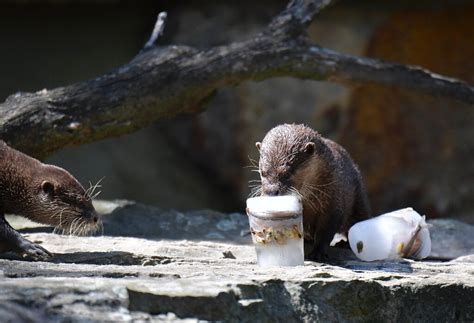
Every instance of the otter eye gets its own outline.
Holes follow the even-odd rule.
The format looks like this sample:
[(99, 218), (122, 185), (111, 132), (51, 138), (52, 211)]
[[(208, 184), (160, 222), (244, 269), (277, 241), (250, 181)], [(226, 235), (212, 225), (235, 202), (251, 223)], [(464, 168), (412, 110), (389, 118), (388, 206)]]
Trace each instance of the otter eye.
[(269, 174), (265, 171), (261, 171), (260, 174), (262, 177), (267, 177), (268, 175)]
[(304, 150), (304, 152), (308, 154), (313, 154), (315, 148), (315, 144), (313, 142), (309, 142), (305, 145)]
[(41, 185), (41, 188), (44, 193), (50, 195), (54, 193), (54, 186), (51, 182), (45, 181), (43, 181)]

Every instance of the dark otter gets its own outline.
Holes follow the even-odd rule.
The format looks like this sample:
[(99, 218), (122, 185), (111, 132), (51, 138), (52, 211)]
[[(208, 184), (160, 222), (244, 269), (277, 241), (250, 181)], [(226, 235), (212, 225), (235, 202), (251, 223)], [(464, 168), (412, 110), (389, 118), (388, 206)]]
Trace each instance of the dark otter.
[(260, 152), (259, 169), (261, 180), (261, 194), (266, 195), (281, 195), (294, 193), (299, 195), (302, 199), (303, 205), (303, 220), (305, 236), (305, 253), (309, 259), (321, 260), (336, 232), (346, 233), (350, 226), (356, 222), (369, 217), (370, 211), (365, 189), (358, 168), (344, 148), (332, 141), (323, 137), (318, 133), (305, 125), (285, 124), (271, 129), (266, 135), (261, 143), (257, 142), (256, 145)]
[(74, 177), (62, 168), (45, 164), (10, 147), (0, 140), (0, 252), (13, 251), (23, 256), (29, 256), (35, 259), (47, 259), (52, 254), (42, 247), (31, 242), (24, 238), (7, 223), (4, 214), (9, 213), (23, 216), (33, 221), (54, 226), (59, 229), (72, 234), (83, 234), (96, 230), (99, 225), (100, 220), (92, 204), (90, 190), (86, 191)]

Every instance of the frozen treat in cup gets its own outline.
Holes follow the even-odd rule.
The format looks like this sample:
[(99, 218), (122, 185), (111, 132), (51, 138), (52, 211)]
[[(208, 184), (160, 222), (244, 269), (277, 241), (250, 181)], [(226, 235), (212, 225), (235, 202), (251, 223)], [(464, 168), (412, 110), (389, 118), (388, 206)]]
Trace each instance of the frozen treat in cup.
[(284, 196), (261, 196), (247, 199), (247, 210), (252, 238), (256, 252), (258, 265), (262, 267), (275, 266), (294, 266), (303, 265), (304, 261), (303, 225), (302, 220), (302, 205), (299, 197), (291, 195)]

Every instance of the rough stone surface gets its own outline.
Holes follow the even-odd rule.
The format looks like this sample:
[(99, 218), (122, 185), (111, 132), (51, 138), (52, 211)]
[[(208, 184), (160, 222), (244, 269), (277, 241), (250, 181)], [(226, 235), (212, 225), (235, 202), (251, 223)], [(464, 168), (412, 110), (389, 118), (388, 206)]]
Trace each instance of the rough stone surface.
[[(450, 262), (431, 261), (365, 262), (357, 261), (348, 250), (333, 250), (329, 263), (306, 262), (300, 267), (263, 269), (256, 266), (254, 250), (247, 235), (247, 218), (240, 214), (221, 214), (209, 211), (182, 213), (122, 201), (97, 203), (97, 209), (104, 213), (104, 236), (84, 237), (71, 237), (52, 234), (50, 228), (9, 217), (10, 222), (20, 228), (29, 239), (38, 242), (56, 254), (50, 262), (28, 262), (10, 254), (4, 254), (0, 260), (0, 317), (7, 322), (85, 322), (108, 321), (124, 322), (147, 321), (153, 322), (206, 320), (210, 321), (315, 322), (404, 321), (409, 322), (474, 321), (474, 305), (469, 301), (474, 295), (474, 264), (470, 255)], [(452, 225), (435, 223), (437, 230), (451, 229)], [(471, 248), (464, 251), (474, 253)], [(433, 238), (443, 235), (436, 233)]]
[(474, 233), (474, 226), (463, 222), (452, 219), (435, 219), (429, 221), (430, 227), (429, 229), (432, 241), (432, 250), (431, 257), (435, 257), (443, 259), (450, 259), (464, 256), (474, 254), (474, 241), (473, 237)]

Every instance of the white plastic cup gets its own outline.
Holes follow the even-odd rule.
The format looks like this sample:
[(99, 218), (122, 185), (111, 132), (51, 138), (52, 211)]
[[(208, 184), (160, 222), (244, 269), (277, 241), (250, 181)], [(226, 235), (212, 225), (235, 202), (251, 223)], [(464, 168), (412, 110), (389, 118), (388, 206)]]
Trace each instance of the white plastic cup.
[(298, 266), (304, 264), (304, 253), (302, 211), (302, 205), (300, 199), (296, 196), (289, 195), (285, 196), (264, 196), (247, 199), (247, 210), (252, 238), (256, 252), (258, 265), (262, 267), (279, 266)]

